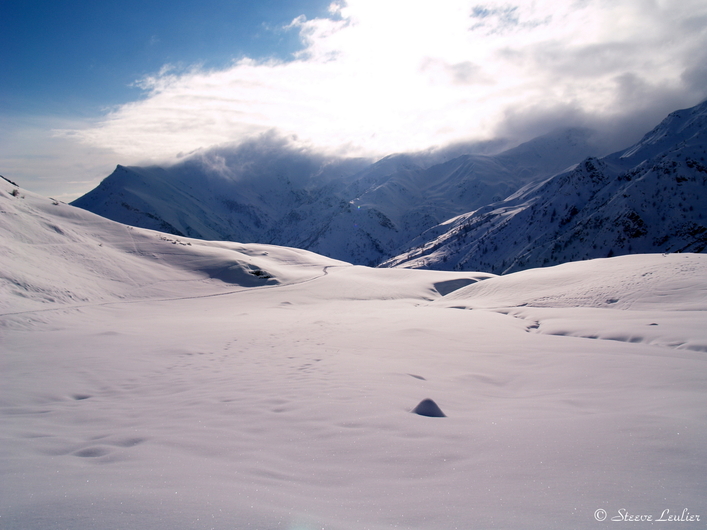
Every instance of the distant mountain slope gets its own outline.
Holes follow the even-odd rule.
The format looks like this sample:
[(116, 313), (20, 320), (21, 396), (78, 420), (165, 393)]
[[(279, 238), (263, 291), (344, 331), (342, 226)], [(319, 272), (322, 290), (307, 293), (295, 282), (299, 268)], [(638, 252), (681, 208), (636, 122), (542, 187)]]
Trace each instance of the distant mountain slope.
[(370, 165), (362, 160), (343, 160), (295, 150), (275, 141), (248, 144), (233, 150), (216, 150), (194, 156), (169, 168), (119, 167), (96, 188), (71, 204), (119, 222), (202, 239), (269, 243), (306, 249), (331, 257), (358, 264), (374, 265), (396, 254), (421, 233), (447, 219), (505, 197), (527, 183), (553, 175), (596, 150), (590, 130), (568, 129), (543, 136), (497, 155), (463, 155), (434, 165), (425, 156), (393, 155)]
[(203, 239), (247, 242), (262, 241), (283, 212), (316, 199), (316, 193), (312, 196), (312, 190), (325, 189), (328, 183), (337, 182), (367, 166), (368, 162), (360, 159), (344, 160), (315, 155), (306, 151), (286, 148), (282, 141), (265, 138), (228, 150), (213, 150), (207, 153), (199, 153), (176, 165), (167, 168), (155, 167), (119, 167), (95, 189), (74, 201), (73, 205), (122, 223)]
[(418, 238), (407, 251), (387, 261), (382, 265), (451, 270), (478, 270), (501, 273), (586, 259), (634, 253), (671, 252), (703, 252), (707, 245), (707, 101), (695, 107), (672, 113), (633, 147), (600, 159), (590, 157), (573, 169), (557, 175), (539, 184), (532, 184), (509, 197), (436, 226)]

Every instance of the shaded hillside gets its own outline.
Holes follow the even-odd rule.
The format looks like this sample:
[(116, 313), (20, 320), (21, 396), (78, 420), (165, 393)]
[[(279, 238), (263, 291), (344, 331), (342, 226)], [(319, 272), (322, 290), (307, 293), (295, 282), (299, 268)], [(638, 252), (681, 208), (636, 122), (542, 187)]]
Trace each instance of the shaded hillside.
[(507, 198), (441, 224), (427, 231), (408, 250), (382, 265), (451, 270), (480, 270), (499, 273), (593, 258), (635, 253), (676, 252), (703, 252), (707, 244), (707, 147), (705, 133), (707, 106), (706, 102), (693, 108), (674, 112), (633, 147), (600, 159), (588, 158), (572, 170), (557, 175), (539, 184), (533, 184)]
[(202, 239), (269, 243), (301, 248), (353, 263), (374, 265), (396, 254), (424, 231), (450, 218), (507, 196), (526, 184), (549, 176), (593, 153), (595, 148), (590, 130), (568, 129), (543, 136), (497, 155), (467, 154), (437, 164), (438, 157), (417, 155), (394, 155), (371, 164), (363, 160), (338, 159), (288, 147), (285, 143), (269, 139), (231, 149), (216, 150), (202, 153), (171, 167), (119, 167), (96, 188), (71, 204), (119, 222)]

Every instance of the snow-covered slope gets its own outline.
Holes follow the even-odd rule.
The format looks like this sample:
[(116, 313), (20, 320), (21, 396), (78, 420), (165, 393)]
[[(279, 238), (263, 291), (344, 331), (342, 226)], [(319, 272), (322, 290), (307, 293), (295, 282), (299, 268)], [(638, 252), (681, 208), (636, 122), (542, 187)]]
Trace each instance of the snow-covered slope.
[(703, 252), (707, 244), (707, 101), (693, 108), (673, 113), (633, 147), (601, 159), (588, 158), (571, 170), (557, 175), (540, 184), (532, 184), (507, 198), (436, 226), (416, 240), (407, 251), (388, 261), (383, 265), (454, 270), (482, 270), (498, 273), (606, 256), (654, 252)]
[[(504, 275), (351, 266), (304, 251), (257, 244), (212, 243), (121, 225), (67, 205), (35, 196), (0, 180), (0, 526), (4, 529), (113, 529), (194, 530), (223, 528), (360, 530), (466, 528), (593, 529), (628, 515), (681, 520), (679, 528), (704, 529), (707, 463), (707, 256), (699, 254), (637, 255), (574, 263)], [(426, 397), (434, 400), (446, 417), (428, 417), (410, 413)]]
[(277, 144), (265, 148), (257, 144), (249, 144), (230, 151), (224, 149), (198, 154), (172, 167), (119, 167), (95, 189), (71, 204), (123, 223), (198, 238), (268, 243), (308, 249), (330, 257), (360, 264), (375, 264), (394, 255), (423, 231), (447, 219), (505, 197), (530, 181), (552, 175), (595, 151), (591, 132), (580, 129), (568, 129), (546, 135), (494, 156), (474, 154), (460, 156), (442, 163), (427, 165), (435, 157), (394, 155), (362, 169), (363, 161), (349, 161), (323, 157)]
[(187, 283), (191, 291), (207, 294), (214, 290), (208, 279), (215, 279), (235, 287), (287, 284), (307, 280), (322, 274), (326, 267), (346, 264), (302, 250), (254, 244), (244, 245), (234, 243), (193, 240), (113, 222), (86, 211), (2, 183), (0, 229), (2, 236), (0, 240), (0, 310), (6, 310), (11, 304), (14, 310), (36, 310), (54, 304), (90, 304), (158, 297), (166, 293), (171, 296)]
[(229, 149), (218, 149), (193, 155), (184, 161), (166, 169), (159, 167), (119, 167), (95, 189), (71, 204), (125, 224), (168, 232), (176, 235), (205, 239), (247, 242), (263, 242), (284, 214), (300, 206), (330, 198), (334, 193), (329, 186), (342, 187), (346, 178), (369, 164), (362, 160), (344, 160), (318, 155), (288, 147), (281, 142), (266, 138)]

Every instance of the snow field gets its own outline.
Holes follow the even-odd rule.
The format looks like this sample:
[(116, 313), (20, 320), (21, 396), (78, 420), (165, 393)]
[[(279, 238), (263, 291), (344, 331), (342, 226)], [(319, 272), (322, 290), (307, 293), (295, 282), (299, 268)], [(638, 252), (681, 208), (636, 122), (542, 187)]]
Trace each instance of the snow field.
[[(355, 267), (302, 251), (267, 246), (200, 242), (127, 227), (25, 193), (24, 199), (0, 193), (3, 251), (0, 318), (0, 528), (73, 529), (120, 528), (185, 529), (600, 528), (594, 511), (660, 514), (664, 510), (701, 514), (701, 523), (681, 523), (679, 528), (702, 528), (706, 519), (707, 423), (705, 307), (707, 262), (702, 255), (630, 256), (526, 271), (507, 276)], [(409, 413), (424, 398), (433, 398), (448, 417), (432, 418)]]

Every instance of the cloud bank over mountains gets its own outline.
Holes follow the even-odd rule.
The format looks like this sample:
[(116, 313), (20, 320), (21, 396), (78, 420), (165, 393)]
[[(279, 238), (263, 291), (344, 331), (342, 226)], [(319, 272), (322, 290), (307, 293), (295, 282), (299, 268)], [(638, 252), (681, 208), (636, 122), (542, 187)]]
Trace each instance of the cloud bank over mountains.
[(370, 156), (423, 149), (459, 141), (488, 139), (499, 135), (523, 140), (559, 126), (589, 126), (606, 133), (607, 149), (637, 138), (669, 111), (704, 99), (707, 56), (707, 5), (699, 1), (676, 2), (640, 1), (604, 2), (541, 1), (518, 5), (502, 2), (395, 0), (382, 3), (369, 0), (351, 0), (330, 5), (330, 18), (296, 19), (286, 29), (299, 32), (304, 46), (291, 62), (240, 59), (224, 70), (206, 70), (195, 66), (182, 71), (169, 67), (139, 82), (145, 98), (118, 107), (91, 126), (69, 133), (92, 146), (111, 149), (129, 159), (168, 159), (195, 149), (242, 140), (273, 129), (295, 141), (343, 155)]
[(617, 2), (598, 0), (514, 2), (469, 0), (385, 0), (342, 0), (333, 2), (323, 16), (299, 16), (280, 28), (264, 26), (265, 30), (300, 39), (302, 47), (289, 59), (234, 55), (233, 62), (221, 69), (175, 62), (133, 82), (140, 96), (97, 114), (72, 112), (64, 116), (0, 117), (0, 165), (2, 172), (37, 192), (69, 201), (90, 190), (117, 165), (168, 165), (193, 153), (273, 137), (285, 138), (294, 149), (316, 150), (327, 156), (379, 158), (393, 153), (438, 149), (483, 141), (506, 148), (562, 127), (592, 128), (603, 144), (599, 157), (634, 142), (674, 109), (691, 107), (707, 99), (707, 4), (700, 0), (621, 0)]

